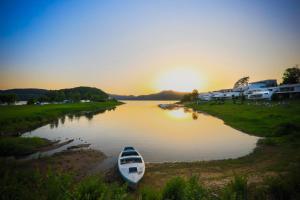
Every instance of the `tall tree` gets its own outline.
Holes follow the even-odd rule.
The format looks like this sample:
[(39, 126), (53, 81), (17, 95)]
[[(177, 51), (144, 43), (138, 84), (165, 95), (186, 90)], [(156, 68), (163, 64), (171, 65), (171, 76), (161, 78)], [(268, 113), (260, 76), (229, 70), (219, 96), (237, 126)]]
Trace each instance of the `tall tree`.
[(296, 65), (290, 68), (287, 68), (284, 73), (282, 78), (283, 80), (282, 84), (293, 84), (300, 83), (300, 70), (298, 66), (299, 65)]
[(192, 100), (196, 100), (197, 99), (199, 94), (198, 91), (199, 90), (194, 89), (191, 94), (192, 98)]
[(244, 87), (248, 86), (249, 79), (249, 75), (248, 77), (244, 77), (240, 79), (235, 83), (233, 88), (236, 89), (240, 88), (244, 88)]

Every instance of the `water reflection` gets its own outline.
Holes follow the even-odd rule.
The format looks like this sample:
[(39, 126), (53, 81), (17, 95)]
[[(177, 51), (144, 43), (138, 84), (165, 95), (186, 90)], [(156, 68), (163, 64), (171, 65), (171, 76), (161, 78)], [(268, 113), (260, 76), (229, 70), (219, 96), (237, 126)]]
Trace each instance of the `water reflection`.
[(62, 116), (60, 119), (60, 123), (63, 124), (65, 123), (66, 116)]
[[(85, 117), (88, 121), (91, 121), (95, 115), (102, 114), (100, 113), (105, 113), (106, 110), (97, 110), (99, 111), (89, 112), (84, 112), (73, 114), (68, 114), (63, 116), (58, 119), (51, 121), (49, 124), (50, 129), (56, 128), (60, 125), (64, 125), (66, 121), (66, 118), (68, 118), (69, 122), (72, 122), (75, 118), (75, 120), (79, 121), (81, 117)], [(113, 110), (114, 110), (114, 108), (112, 109), (107, 109), (108, 111)]]
[(193, 120), (197, 120), (198, 118), (198, 113), (197, 112), (193, 112), (192, 115)]
[(163, 109), (163, 108), (161, 109), (165, 110), (167, 115), (175, 119), (185, 119), (191, 117), (192, 117), (193, 120), (197, 120), (198, 118), (198, 112), (194, 111), (193, 110), (189, 108), (185, 108), (180, 106), (174, 106), (167, 108)]
[(181, 107), (163, 110), (156, 105), (163, 102), (151, 101), (128, 101), (126, 104), (119, 106), (114, 110), (106, 111), (100, 111), (93, 113), (82, 113), (74, 115), (68, 115), (47, 125), (32, 131), (26, 135), (44, 137), (52, 140), (59, 139), (63, 140), (66, 139), (79, 138), (91, 144), (91, 148), (97, 149), (104, 152), (107, 156), (117, 157), (122, 147), (126, 145), (135, 146), (143, 155), (147, 162), (178, 161), (206, 160), (230, 158), (236, 158), (250, 153), (255, 147), (258, 138), (243, 133), (228, 126), (224, 125), (223, 121), (214, 117), (200, 113)]

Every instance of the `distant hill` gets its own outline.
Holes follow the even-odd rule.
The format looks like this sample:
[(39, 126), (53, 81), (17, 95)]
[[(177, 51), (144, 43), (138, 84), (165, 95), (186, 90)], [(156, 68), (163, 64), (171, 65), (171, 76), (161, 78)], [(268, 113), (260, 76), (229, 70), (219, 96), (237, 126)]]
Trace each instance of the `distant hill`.
[(100, 100), (109, 98), (108, 97), (108, 95), (103, 91), (97, 88), (91, 87), (84, 87), (80, 86), (82, 87), (69, 88), (65, 89), (53, 90), (40, 89), (30, 88), (18, 89), (0, 90), (0, 94), (16, 94), (18, 98), (18, 100), (25, 101), (29, 99), (38, 99), (42, 98), (46, 101), (50, 100), (51, 101), (61, 101), (65, 99), (70, 99), (74, 100), (74, 99), (78, 100), (83, 99)]
[(185, 94), (189, 94), (186, 92), (178, 92), (170, 90), (165, 90), (167, 91), (160, 91), (162, 92), (146, 95), (141, 95), (137, 96), (131, 95), (122, 95), (110, 94), (110, 96), (118, 100), (178, 100), (182, 99), (182, 98)]

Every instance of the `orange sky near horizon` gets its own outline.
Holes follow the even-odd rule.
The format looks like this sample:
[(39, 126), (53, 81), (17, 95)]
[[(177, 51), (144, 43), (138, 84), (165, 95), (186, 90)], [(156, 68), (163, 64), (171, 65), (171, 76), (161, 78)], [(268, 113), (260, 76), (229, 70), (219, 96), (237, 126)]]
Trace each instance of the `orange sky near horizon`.
[(1, 29), (0, 34), (0, 89), (25, 88), (33, 88), (56, 89), (86, 86), (97, 87), (108, 93), (124, 95), (139, 95), (153, 93), (163, 90), (169, 90), (190, 91), (194, 88), (201, 92), (230, 88), (240, 77), (249, 76), (251, 81), (270, 79), (276, 79), (280, 84), (282, 75), (285, 69), (300, 64), (300, 17), (299, 12), (300, 2), (291, 0), (265, 1), (256, 0), (248, 1), (231, 0), (227, 1), (194, 0), (150, 1), (113, 1), (55, 1), (43, 0), (41, 1), (15, 1), (0, 2)]
[[(122, 80), (122, 73), (113, 75), (109, 75), (103, 84), (92, 81), (87, 77), (86, 80), (74, 81), (69, 77), (63, 82), (64, 77), (58, 74), (57, 76), (57, 80), (34, 80), (31, 75), (27, 77), (25, 73), (20, 76), (11, 76), (1, 77), (1, 89), (24, 88), (60, 89), (81, 86), (87, 86), (96, 87), (101, 89), (108, 93), (114, 94), (131, 95), (140, 95), (158, 92), (164, 90), (169, 90), (189, 92), (193, 89), (198, 89), (199, 92), (204, 92), (228, 88), (232, 88), (233, 84), (240, 78), (244, 76), (250, 76), (250, 82), (267, 79), (277, 79), (279, 84), (285, 67), (281, 67), (276, 70), (272, 70), (269, 74), (266, 73), (257, 75), (253, 72), (243, 73), (241, 69), (237, 72), (233, 73), (233, 69), (216, 68), (184, 67), (170, 67), (163, 70), (133, 73), (130, 75), (131, 79), (127, 80)], [(182, 77), (178, 76), (178, 82), (176, 76), (172, 75), (173, 71), (178, 71), (183, 72)], [(188, 81), (192, 72), (194, 72), (192, 79), (192, 81)], [(118, 81), (118, 84), (114, 83), (114, 80), (121, 80), (123, 81)], [(108, 81), (109, 78), (112, 77), (112, 81)], [(174, 86), (171, 85), (172, 81), (174, 81)], [(190, 82), (190, 86), (186, 84)], [(164, 82), (168, 82), (165, 85)], [(181, 73), (176, 73), (177, 75)]]

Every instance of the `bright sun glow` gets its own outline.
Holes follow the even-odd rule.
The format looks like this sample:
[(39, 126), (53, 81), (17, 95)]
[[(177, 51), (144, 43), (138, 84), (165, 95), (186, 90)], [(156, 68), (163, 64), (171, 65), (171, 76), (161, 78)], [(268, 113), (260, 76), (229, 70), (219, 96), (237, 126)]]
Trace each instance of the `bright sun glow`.
[(196, 71), (191, 69), (187, 69), (181, 68), (183, 69), (174, 69), (168, 72), (162, 74), (158, 79), (156, 83), (156, 88), (159, 90), (173, 90), (183, 92), (190, 92), (194, 89), (195, 89), (199, 88), (200, 82), (199, 76), (198, 76)]

